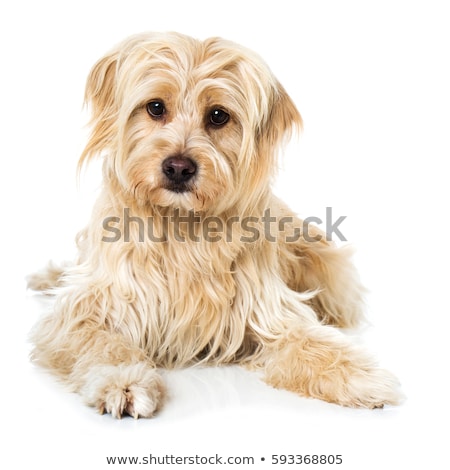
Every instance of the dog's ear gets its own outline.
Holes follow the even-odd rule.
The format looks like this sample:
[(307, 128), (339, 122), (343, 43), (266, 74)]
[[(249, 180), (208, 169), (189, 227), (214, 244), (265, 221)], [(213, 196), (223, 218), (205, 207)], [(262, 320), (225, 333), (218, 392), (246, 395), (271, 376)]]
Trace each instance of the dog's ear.
[(91, 134), (87, 144), (79, 160), (79, 168), (93, 157), (109, 147), (111, 142), (117, 134), (115, 127), (117, 112), (116, 93), (117, 57), (117, 53), (113, 52), (100, 59), (92, 68), (87, 79), (85, 94), (85, 103), (90, 107), (91, 117), (90, 125), (91, 127)]
[(260, 151), (274, 153), (278, 147), (290, 139), (293, 131), (300, 132), (303, 124), (301, 116), (295, 105), (281, 84), (280, 85), (277, 81), (272, 92), (271, 107), (265, 121), (262, 125), (260, 132)]
[(253, 146), (254, 151), (252, 159), (245, 160), (251, 167), (244, 168), (243, 175), (243, 184), (252, 188), (252, 194), (246, 202), (250, 211), (267, 193), (267, 186), (272, 180), (276, 166), (276, 160), (283, 146), (291, 137), (293, 132), (300, 132), (302, 128), (302, 118), (293, 101), (276, 79), (273, 79), (265, 100), (266, 108), (262, 114), (262, 118), (257, 125)]

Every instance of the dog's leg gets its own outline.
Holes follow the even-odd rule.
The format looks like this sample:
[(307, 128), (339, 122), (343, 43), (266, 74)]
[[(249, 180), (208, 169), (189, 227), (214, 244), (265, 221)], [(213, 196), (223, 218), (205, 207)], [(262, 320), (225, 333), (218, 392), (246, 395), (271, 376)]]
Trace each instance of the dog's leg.
[(337, 247), (333, 242), (326, 240), (326, 234), (317, 228), (309, 225), (307, 235), (303, 222), (290, 214), (285, 208), (281, 213), (290, 223), (282, 223), (284, 231), (280, 235), (278, 240), (281, 272), (283, 279), (290, 288), (296, 291), (301, 292), (319, 290), (309, 303), (323, 323), (335, 325), (341, 327), (356, 327), (362, 318), (364, 304), (363, 297), (365, 292), (351, 259), (352, 251), (350, 246)]
[(55, 311), (39, 323), (32, 334), (33, 344), (32, 359), (39, 364), (50, 369), (66, 382), (72, 390), (78, 392), (89, 405), (94, 406), (102, 413), (107, 412), (118, 418), (126, 413), (134, 417), (151, 417), (159, 407), (164, 397), (164, 385), (154, 366), (142, 349), (108, 327), (101, 312), (102, 300), (98, 295), (85, 296), (75, 301), (78, 295), (74, 294), (58, 302)]
[(140, 348), (133, 347), (119, 335), (115, 335), (108, 332), (99, 332), (94, 334), (90, 343), (86, 344), (82, 355), (78, 360), (70, 375), (70, 382), (78, 384), (79, 392), (88, 405), (95, 406), (100, 413), (111, 413), (113, 417), (120, 418), (125, 413), (136, 418), (141, 417), (150, 418), (160, 406), (163, 399), (165, 390), (163, 382), (154, 365)]
[(351, 344), (348, 338), (332, 327), (319, 325), (291, 330), (281, 339), (275, 341), (268, 346), (263, 357), (266, 380), (272, 386), (289, 390), (307, 397), (312, 397), (349, 407), (381, 408), (386, 404), (398, 404), (402, 398), (396, 378), (388, 372), (377, 367), (366, 352)]

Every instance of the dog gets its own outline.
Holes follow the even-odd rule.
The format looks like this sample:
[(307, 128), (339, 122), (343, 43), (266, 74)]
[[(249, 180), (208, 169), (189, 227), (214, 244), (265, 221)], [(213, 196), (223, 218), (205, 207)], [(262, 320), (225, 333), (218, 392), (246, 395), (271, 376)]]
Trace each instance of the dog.
[(72, 265), (51, 265), (29, 278), (29, 287), (55, 295), (54, 308), (36, 324), (31, 334), (33, 361), (55, 373), (90, 405), (117, 418), (124, 416), (151, 418), (164, 402), (165, 385), (158, 369), (190, 366), (196, 364), (238, 364), (261, 372), (267, 385), (348, 407), (376, 408), (399, 403), (402, 397), (396, 377), (377, 366), (374, 360), (339, 329), (357, 326), (363, 317), (364, 291), (351, 259), (351, 249), (328, 240), (324, 232), (303, 222), (271, 190), (278, 154), (293, 133), (301, 129), (302, 119), (291, 98), (260, 57), (244, 47), (218, 37), (202, 41), (177, 33), (145, 33), (126, 39), (97, 62), (88, 75), (85, 98), (91, 109), (91, 134), (79, 162), (80, 168), (99, 155), (103, 160), (103, 185), (88, 225), (78, 236), (79, 257)]

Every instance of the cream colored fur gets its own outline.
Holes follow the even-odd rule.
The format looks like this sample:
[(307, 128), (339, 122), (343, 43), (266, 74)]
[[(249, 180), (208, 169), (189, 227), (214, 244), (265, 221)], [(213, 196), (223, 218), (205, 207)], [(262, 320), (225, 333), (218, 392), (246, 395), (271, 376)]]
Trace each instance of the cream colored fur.
[[(263, 371), (268, 384), (345, 406), (379, 407), (397, 403), (400, 396), (394, 376), (378, 368), (371, 358), (335, 328), (356, 326), (361, 317), (363, 289), (350, 260), (351, 253), (347, 247), (338, 248), (317, 230), (322, 240), (308, 243), (303, 237), (291, 244), (282, 236), (303, 224), (270, 190), (279, 149), (295, 127), (301, 127), (301, 118), (289, 96), (260, 58), (243, 47), (215, 37), (202, 42), (177, 33), (164, 34), (143, 34), (127, 39), (99, 61), (89, 75), (85, 96), (92, 110), (92, 133), (80, 161), (80, 166), (99, 154), (104, 160), (104, 184), (88, 226), (79, 236), (79, 260), (59, 271), (55, 266), (30, 278), (30, 288), (50, 290), (56, 295), (54, 311), (39, 322), (32, 333), (33, 361), (53, 371), (98, 410), (120, 418), (125, 412), (135, 417), (150, 417), (162, 404), (165, 388), (157, 369), (202, 364), (240, 363)], [(205, 240), (200, 222), (194, 228), (196, 240), (186, 235), (184, 242), (162, 221), (176, 212), (186, 217), (191, 210), (203, 222), (212, 215), (227, 227), (231, 217), (254, 217), (254, 226), (263, 233), (262, 217), (267, 208), (276, 217), (292, 216), (292, 222), (273, 242), (262, 236), (252, 242), (245, 241), (245, 230), (238, 222), (217, 241)], [(104, 219), (115, 217), (123, 234), (123, 208), (133, 216), (152, 221), (154, 233), (167, 237), (163, 243), (140, 238), (139, 223), (130, 223), (129, 241), (105, 242)], [(166, 158), (174, 156), (195, 161), (196, 175), (178, 191), (172, 189), (161, 167)], [(214, 109), (226, 110), (230, 119), (222, 126), (211, 125), (210, 116)], [(165, 104), (163, 117), (150, 116), (147, 105), (155, 99)]]

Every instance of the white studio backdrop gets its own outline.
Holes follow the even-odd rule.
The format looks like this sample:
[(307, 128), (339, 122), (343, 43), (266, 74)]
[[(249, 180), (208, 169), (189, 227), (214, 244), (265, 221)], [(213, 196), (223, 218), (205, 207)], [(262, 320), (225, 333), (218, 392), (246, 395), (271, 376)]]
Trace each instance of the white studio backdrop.
[[(3, 425), (6, 436), (2, 458), (9, 468), (107, 468), (106, 456), (197, 455), (253, 456), (259, 468), (272, 466), (271, 454), (343, 454), (343, 464), (327, 466), (348, 469), (446, 468), (443, 430), (449, 417), (446, 401), (449, 311), (446, 299), (448, 279), (448, 171), (450, 118), (449, 15), (442, 1), (233, 1), (88, 1), (73, 2), (27, 1), (1, 4), (0, 10), (2, 162), (0, 186), (3, 207), (1, 233), (2, 319), (1, 337)], [(303, 135), (286, 150), (274, 190), (302, 216), (325, 217), (326, 208), (331, 206), (336, 217), (347, 216), (340, 229), (357, 249), (356, 263), (369, 290), (368, 315), (372, 325), (363, 338), (385, 366), (399, 375), (409, 400), (401, 407), (375, 411), (349, 410), (270, 389), (251, 374), (236, 368), (179, 371), (167, 375), (171, 396), (166, 408), (154, 420), (113, 420), (108, 416), (99, 416), (28, 362), (26, 337), (37, 316), (48, 308), (25, 290), (24, 275), (43, 266), (48, 259), (61, 260), (74, 256), (74, 235), (87, 221), (99, 182), (99, 164), (83, 173), (78, 187), (75, 176), (77, 160), (86, 138), (87, 116), (82, 107), (85, 80), (91, 66), (107, 50), (128, 35), (147, 30), (177, 31), (197, 37), (222, 36), (243, 44), (258, 52), (268, 63), (299, 108), (305, 123)]]

